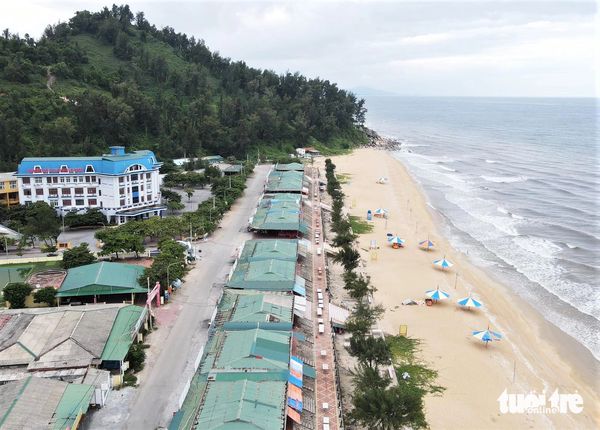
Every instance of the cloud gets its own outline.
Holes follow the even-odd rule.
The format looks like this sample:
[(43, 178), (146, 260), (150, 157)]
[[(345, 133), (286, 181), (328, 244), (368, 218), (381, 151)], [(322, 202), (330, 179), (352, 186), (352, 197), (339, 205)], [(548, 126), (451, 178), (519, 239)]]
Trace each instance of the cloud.
[[(311, 77), (319, 76), (337, 82), (344, 87), (372, 87), (404, 94), (440, 95), (497, 95), (526, 96), (555, 95), (590, 96), (594, 94), (594, 55), (599, 49), (594, 37), (595, 4), (578, 2), (510, 1), (489, 2), (323, 1), (168, 1), (162, 0), (144, 1), (132, 0), (128, 2), (133, 11), (145, 10), (147, 19), (159, 27), (166, 25), (205, 41), (209, 47), (234, 60), (244, 60), (247, 64), (280, 72), (298, 71)], [(98, 0), (66, 1), (21, 0), (3, 6), (3, 17), (13, 30), (39, 36), (47, 23), (70, 18), (76, 9), (98, 10), (106, 3)]]

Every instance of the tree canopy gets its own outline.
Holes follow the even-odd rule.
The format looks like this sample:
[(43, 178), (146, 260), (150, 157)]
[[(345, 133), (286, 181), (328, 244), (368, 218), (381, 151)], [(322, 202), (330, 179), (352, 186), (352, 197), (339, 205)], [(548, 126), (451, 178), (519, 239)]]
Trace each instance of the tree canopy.
[(141, 12), (134, 16), (128, 5), (114, 6), (96, 12), (78, 11), (69, 21), (48, 26), (39, 40), (5, 31), (0, 39), (0, 137), (0, 169), (13, 169), (24, 155), (48, 156), (95, 155), (103, 152), (109, 144), (123, 144), (132, 149), (152, 149), (163, 159), (211, 153), (244, 157), (251, 149), (264, 148), (288, 155), (298, 145), (349, 147), (353, 142), (366, 140), (361, 127), (365, 118), (364, 101), (327, 80), (307, 78), (298, 73), (281, 74), (248, 66), (244, 61), (234, 61), (210, 50), (203, 41), (177, 32), (170, 26), (160, 29), (149, 23)]

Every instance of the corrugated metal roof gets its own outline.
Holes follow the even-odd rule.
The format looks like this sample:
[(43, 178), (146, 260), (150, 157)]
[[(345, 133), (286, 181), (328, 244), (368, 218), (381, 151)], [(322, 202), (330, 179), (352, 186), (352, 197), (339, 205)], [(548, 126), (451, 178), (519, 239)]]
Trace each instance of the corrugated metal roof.
[(227, 332), (226, 336), (214, 365), (218, 369), (287, 369), (289, 361), (289, 352), (290, 332), (255, 329), (253, 330), (235, 331)]
[(85, 384), (70, 384), (66, 382), (50, 379), (30, 376), (22, 380), (9, 383), (3, 386), (0, 392), (0, 428), (5, 430), (38, 429), (68, 429), (74, 421), (69, 417), (87, 411), (90, 398), (93, 391), (93, 386)]
[(227, 286), (235, 288), (263, 290), (284, 291), (291, 291), (295, 282), (295, 277), (296, 263), (292, 261), (269, 259), (236, 264), (237, 265)]
[(108, 361), (120, 361), (124, 359), (144, 318), (146, 314), (146, 308), (134, 305), (130, 305), (120, 309), (118, 314), (113, 324), (112, 329), (102, 352), (101, 359)]
[(277, 171), (303, 171), (305, 170), (305, 166), (301, 163), (293, 162), (294, 163), (283, 164), (279, 164), (281, 163), (276, 164), (275, 169)]
[(201, 412), (198, 418), (197, 428), (204, 430), (245, 430), (250, 429), (273, 430), (283, 430), (285, 417), (284, 412), (285, 391), (286, 385), (283, 381), (270, 381), (258, 382), (245, 380), (232, 382), (215, 382), (211, 383), (207, 392)]
[(297, 258), (298, 241), (294, 239), (289, 240), (285, 239), (269, 239), (265, 240), (250, 240), (246, 241), (239, 259), (241, 261), (252, 261), (270, 259), (290, 260), (295, 261)]
[(54, 430), (60, 430), (71, 429), (73, 425), (80, 417), (86, 413), (89, 407), (90, 400), (94, 392), (95, 386), (86, 384), (68, 384), (66, 387), (61, 399), (56, 407), (52, 421), (49, 427)]
[(119, 263), (105, 262), (101, 262), (69, 269), (66, 277), (57, 294), (58, 297), (68, 297), (113, 294), (144, 293), (148, 290), (139, 284), (138, 279), (144, 272), (144, 268), (140, 266)]
[(293, 171), (278, 171), (274, 170), (269, 175), (267, 179), (266, 190), (268, 192), (301, 192), (303, 187), (303, 172)]
[(292, 311), (291, 306), (293, 300), (291, 296), (285, 297), (289, 303), (289, 306), (283, 306), (279, 304), (269, 303), (269, 297), (262, 294), (255, 294), (257, 295), (240, 296), (230, 319), (230, 321), (241, 322), (258, 322), (262, 321), (281, 322), (292, 322)]

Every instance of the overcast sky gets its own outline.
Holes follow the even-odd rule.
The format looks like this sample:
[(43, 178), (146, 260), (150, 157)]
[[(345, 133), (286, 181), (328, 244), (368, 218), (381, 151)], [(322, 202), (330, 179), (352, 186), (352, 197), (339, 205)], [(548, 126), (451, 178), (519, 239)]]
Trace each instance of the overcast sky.
[[(318, 76), (337, 82), (344, 88), (368, 87), (404, 95), (521, 96), (595, 96), (594, 60), (599, 51), (600, 42), (595, 35), (595, 3), (564, 0), (559, 2), (483, 1), (462, 2), (352, 1), (277, 1), (267, 2), (245, 1), (128, 1), (133, 12), (143, 10), (148, 20), (159, 28), (168, 25), (177, 31), (203, 39), (209, 47), (232, 59), (242, 59), (250, 65), (279, 72), (298, 71), (310, 77)], [(39, 37), (47, 24), (68, 20), (76, 10), (96, 10), (113, 2), (22, 0), (3, 2), (0, 25), (14, 32)]]

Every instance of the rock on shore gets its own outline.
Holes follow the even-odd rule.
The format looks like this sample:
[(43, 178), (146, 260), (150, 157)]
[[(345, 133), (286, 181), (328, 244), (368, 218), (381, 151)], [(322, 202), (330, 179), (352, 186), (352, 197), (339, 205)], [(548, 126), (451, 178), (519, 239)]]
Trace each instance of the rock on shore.
[(397, 149), (401, 146), (401, 142), (395, 139), (381, 136), (376, 131), (366, 127), (363, 128), (368, 140), (364, 147), (370, 147), (378, 149), (391, 150)]

